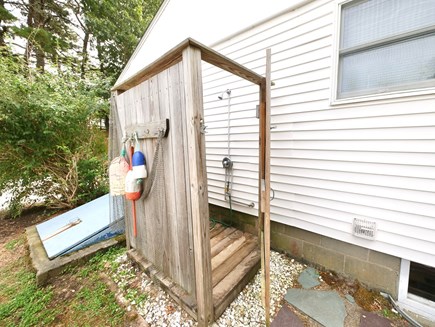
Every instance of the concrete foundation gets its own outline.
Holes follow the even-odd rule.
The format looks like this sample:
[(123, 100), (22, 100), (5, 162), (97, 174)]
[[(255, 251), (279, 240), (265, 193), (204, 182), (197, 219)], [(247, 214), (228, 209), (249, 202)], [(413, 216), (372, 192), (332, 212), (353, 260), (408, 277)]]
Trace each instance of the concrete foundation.
[[(395, 257), (382, 253), (357, 246), (294, 227), (274, 222), (271, 222), (271, 247), (275, 250), (286, 253), (298, 260), (308, 263), (319, 268), (333, 271), (353, 279), (357, 279), (362, 283), (371, 289), (378, 290), (391, 294), (397, 300), (400, 266), (400, 258)], [(246, 232), (257, 233), (256, 226), (257, 217), (234, 211), (232, 211), (231, 218), (229, 210), (215, 205), (210, 205), (210, 217), (224, 222)]]
[(125, 236), (123, 235), (95, 244), (67, 255), (57, 257), (51, 261), (48, 257), (35, 226), (32, 226), (26, 229), (26, 235), (32, 264), (36, 272), (36, 280), (38, 285), (44, 285), (50, 278), (60, 274), (66, 265), (75, 265), (84, 261), (92, 255), (101, 250), (103, 250), (120, 243), (125, 243)]

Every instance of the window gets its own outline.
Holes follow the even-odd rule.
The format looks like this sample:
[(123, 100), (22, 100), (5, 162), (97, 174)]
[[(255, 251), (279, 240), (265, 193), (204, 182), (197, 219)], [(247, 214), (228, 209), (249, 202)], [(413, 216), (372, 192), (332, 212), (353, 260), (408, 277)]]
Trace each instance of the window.
[(340, 8), (340, 32), (338, 62), (338, 80), (336, 98), (341, 99), (360, 96), (380, 94), (406, 90), (412, 90), (435, 87), (435, 0), (355, 0), (343, 4)]
[(399, 279), (398, 298), (398, 303), (401, 308), (409, 310), (430, 320), (434, 320), (435, 314), (435, 268), (433, 265), (432, 267), (404, 259), (402, 259), (401, 263)]
[(410, 267), (408, 292), (429, 300), (435, 302), (435, 268), (427, 266), (413, 262), (411, 262)]

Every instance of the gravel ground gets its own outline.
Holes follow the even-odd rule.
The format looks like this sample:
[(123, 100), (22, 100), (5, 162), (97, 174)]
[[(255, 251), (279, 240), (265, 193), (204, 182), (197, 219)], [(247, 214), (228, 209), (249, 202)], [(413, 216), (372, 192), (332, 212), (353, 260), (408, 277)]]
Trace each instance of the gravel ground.
[[(127, 300), (127, 311), (136, 310), (150, 326), (182, 326), (188, 327), (197, 325), (195, 321), (174, 301), (150, 279), (147, 275), (136, 268), (125, 254), (116, 259), (120, 266), (110, 276), (117, 285), (120, 291), (118, 295)], [(253, 279), (238, 296), (215, 323), (215, 327), (238, 326), (264, 326), (264, 310), (261, 303), (261, 275), (259, 271)], [(280, 308), (282, 299), (288, 288), (292, 287), (294, 282), (305, 266), (296, 261), (276, 252), (271, 251), (271, 314), (273, 318)], [(139, 294), (146, 294), (145, 298)]]

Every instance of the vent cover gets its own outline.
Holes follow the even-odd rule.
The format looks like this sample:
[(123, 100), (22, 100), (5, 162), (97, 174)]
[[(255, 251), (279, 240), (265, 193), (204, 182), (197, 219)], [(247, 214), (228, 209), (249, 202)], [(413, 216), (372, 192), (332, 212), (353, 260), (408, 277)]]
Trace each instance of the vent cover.
[(353, 223), (353, 235), (363, 238), (373, 240), (376, 238), (377, 227), (376, 226), (376, 222), (370, 221), (363, 219), (354, 218)]

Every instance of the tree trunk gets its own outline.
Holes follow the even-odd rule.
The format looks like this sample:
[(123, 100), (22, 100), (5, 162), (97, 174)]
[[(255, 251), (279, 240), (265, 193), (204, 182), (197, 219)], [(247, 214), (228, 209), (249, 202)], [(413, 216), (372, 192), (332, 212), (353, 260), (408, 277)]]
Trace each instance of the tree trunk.
[(45, 17), (44, 19), (45, 0), (29, 0), (29, 7), (27, 19), (27, 24), (31, 31), (27, 41), (25, 54), (25, 58), (29, 66), (31, 56), (33, 51), (35, 52), (36, 62), (36, 67), (43, 71), (45, 67), (45, 53), (43, 49), (43, 44), (39, 44), (35, 41), (36, 33), (38, 33), (37, 29), (43, 28)]
[[(2, 25), (2, 21), (0, 18), (0, 47), (2, 47), (6, 45), (5, 42), (5, 34), (7, 30), (7, 28), (3, 26)], [(0, 0), (0, 7), (4, 7), (4, 0)]]
[(88, 59), (88, 46), (90, 34), (88, 31), (85, 31), (85, 34), (83, 42), (82, 53), (81, 71), (81, 78), (84, 78), (85, 76)]
[[(35, 10), (36, 5), (35, 4), (37, 0), (29, 0), (29, 6), (27, 18), (27, 25), (29, 28), (33, 28), (34, 24)], [(24, 57), (27, 66), (30, 66), (30, 59), (32, 54), (33, 48), (33, 42), (31, 37), (29, 36), (27, 39), (25, 52)]]

